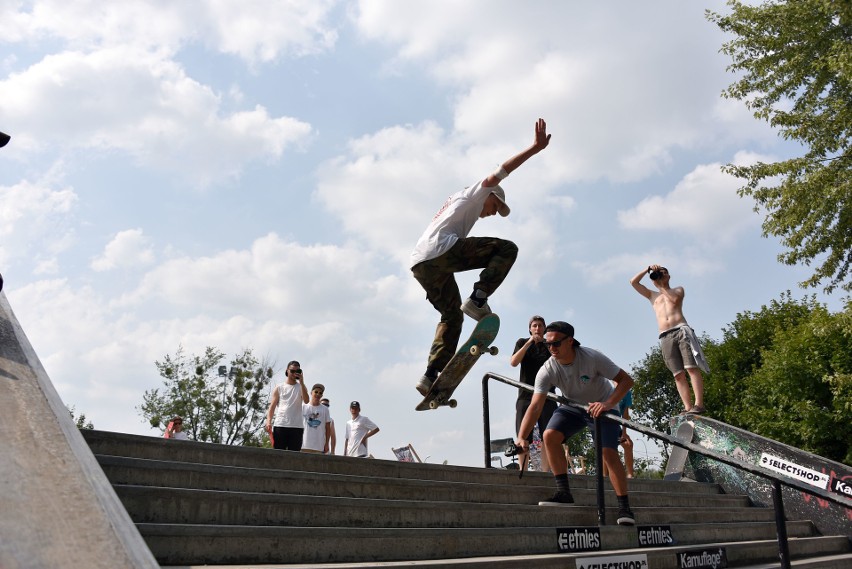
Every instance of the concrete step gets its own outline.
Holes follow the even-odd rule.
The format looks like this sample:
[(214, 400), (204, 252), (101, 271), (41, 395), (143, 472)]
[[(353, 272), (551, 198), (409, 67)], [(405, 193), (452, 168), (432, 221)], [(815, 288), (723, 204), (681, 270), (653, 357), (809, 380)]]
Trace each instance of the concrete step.
[[(411, 463), (372, 459), (352, 459), (347, 457), (322, 455), (186, 441), (176, 441), (144, 436), (89, 430), (83, 430), (83, 434), (95, 455), (122, 457), (257, 469), (298, 471), (325, 474), (337, 474), (384, 478), (403, 478), (411, 480), (430, 480), (479, 484), (509, 484), (515, 486), (527, 485), (553, 487), (553, 475), (537, 472), (527, 472), (521, 479), (518, 472), (502, 469)], [(683, 482), (642, 479), (630, 479), (629, 490), (666, 492), (674, 490), (683, 491)], [(699, 493), (720, 493), (720, 485), (704, 483), (689, 483), (689, 491)], [(595, 477), (570, 475), (572, 487), (595, 488)]]
[[(484, 527), (597, 525), (597, 508), (593, 505), (577, 505), (554, 507), (533, 505), (466, 503), (438, 501), (385, 500), (245, 492), (232, 492), (147, 486), (116, 485), (115, 490), (135, 522), (240, 525), (270, 525), (358, 527)], [(736, 519), (739, 523), (775, 520), (772, 509), (723, 506), (698, 509), (691, 507), (635, 507), (631, 505), (639, 524), (706, 523), (725, 522)], [(618, 509), (610, 507), (606, 511), (609, 524), (614, 524)]]
[[(678, 568), (676, 554), (697, 549), (717, 550), (724, 547), (729, 567), (775, 562), (778, 558), (777, 540), (771, 539), (749, 539), (752, 529), (741, 535), (746, 539), (717, 543), (680, 541), (676, 546), (638, 549), (635, 529), (616, 527), (601, 528), (602, 551), (556, 554), (556, 530), (551, 527), (532, 528), (522, 527), (446, 530), (427, 528), (368, 530), (357, 528), (291, 528), (138, 524), (139, 530), (162, 565), (200, 564), (211, 562), (222, 564), (283, 564), (275, 567), (318, 567), (331, 568), (376, 566), (380, 563), (401, 567), (415, 565), (446, 567), (573, 567), (576, 558), (644, 554), (654, 569)], [(849, 541), (841, 537), (804, 537), (790, 540), (791, 557), (839, 555), (849, 553)], [(732, 536), (744, 528), (735, 524), (731, 524)]]
[[(113, 484), (244, 492), (279, 493), (285, 490), (289, 494), (397, 500), (410, 500), (515, 504), (531, 505), (550, 498), (555, 489), (552, 481), (540, 486), (509, 484), (481, 484), (395, 478), (366, 477), (362, 476), (259, 469), (107, 456), (99, 455), (97, 460)], [(683, 492), (677, 493), (648, 492), (634, 489), (630, 496), (632, 506), (687, 507), (703, 508), (714, 507), (745, 507), (749, 505), (748, 497), (720, 494)], [(596, 491), (584, 480), (578, 482), (572, 489), (577, 505), (596, 505)], [(607, 505), (616, 506), (615, 492), (610, 490), (605, 494)], [(685, 488), (681, 483), (677, 490)]]
[[(391, 569), (395, 567), (408, 567), (427, 569), (439, 568), (458, 569), (474, 569), (478, 567), (484, 567), (500, 569), (514, 569), (518, 567), (532, 567), (544, 569), (562, 569), (572, 566), (571, 561), (582, 555), (567, 557), (563, 554), (552, 554), (550, 555), (534, 555), (468, 558), (462, 560), (452, 559), (444, 559), (398, 562), (309, 564), (299, 564), (298, 569), (363, 569), (367, 567), (378, 567)], [(849, 569), (852, 565), (852, 553), (815, 557), (807, 559), (793, 559), (790, 564), (793, 569)], [(737, 569), (781, 569), (780, 562), (762, 562), (757, 564), (741, 565)], [(261, 569), (256, 563), (251, 565), (205, 565), (205, 569)], [(291, 569), (297, 566), (277, 564), (263, 564), (262, 569)], [(648, 561), (654, 561), (666, 553), (650, 555)], [(161, 569), (187, 569), (186, 567), (164, 566)]]

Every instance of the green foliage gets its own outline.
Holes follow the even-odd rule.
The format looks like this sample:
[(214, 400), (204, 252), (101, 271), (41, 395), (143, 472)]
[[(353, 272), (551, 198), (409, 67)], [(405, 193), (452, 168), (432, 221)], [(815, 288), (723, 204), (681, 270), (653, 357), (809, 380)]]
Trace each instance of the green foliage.
[(164, 430), (171, 418), (179, 414), (184, 420), (184, 432), (193, 440), (242, 446), (268, 446), (268, 439), (263, 429), (266, 411), (269, 405), (268, 388), (273, 372), (270, 362), (260, 362), (253, 354), (251, 349), (246, 349), (232, 360), (229, 366), (223, 366), (224, 375), (219, 375), (219, 367), (226, 355), (214, 348), (207, 347), (203, 356), (186, 356), (181, 345), (174, 356), (167, 355), (155, 364), (163, 380), (163, 388), (146, 391), (143, 396), (143, 404), (137, 408), (142, 416), (152, 427)]
[(847, 312), (840, 317), (830, 314), (824, 306), (815, 306), (810, 314), (795, 325), (776, 332), (771, 347), (764, 351), (763, 365), (750, 376), (739, 421), (743, 428), (834, 460), (852, 464), (852, 415), (849, 411), (852, 392), (852, 328), (848, 327), (851, 305), (847, 305)]
[(750, 404), (742, 397), (751, 385), (751, 377), (763, 364), (765, 351), (771, 348), (777, 335), (798, 326), (818, 305), (813, 297), (799, 302), (795, 301), (788, 290), (781, 295), (781, 299), (772, 301), (755, 313), (747, 311), (737, 315), (733, 323), (723, 329), (723, 338), (720, 343), (703, 346), (711, 371), (705, 379), (705, 405), (712, 417), (724, 422), (740, 426), (742, 416), (751, 412)]
[(76, 411), (75, 406), (68, 407), (66, 406), (71, 416), (74, 421), (77, 428), (81, 430), (86, 429), (90, 430), (95, 428), (94, 427), (93, 423), (87, 419), (85, 413), (80, 413), (79, 416), (76, 416)]
[(705, 401), (709, 416), (738, 427), (836, 461), (852, 464), (852, 335), (852, 302), (847, 302), (844, 312), (832, 314), (812, 297), (797, 301), (787, 291), (780, 299), (762, 307), (760, 311), (738, 314), (736, 320), (724, 330), (723, 340), (705, 350), (712, 371), (705, 379)]
[(759, 162), (751, 166), (729, 165), (724, 169), (747, 183), (738, 193), (755, 198), (756, 209), (765, 208), (767, 215), (763, 224), (763, 235), (779, 237), (787, 250), (778, 257), (784, 264), (816, 264), (813, 275), (801, 284), (812, 288), (827, 279), (826, 291), (830, 292), (839, 286), (852, 291), (852, 177), (852, 4), (847, 0), (824, 0), (766, 1), (758, 5), (748, 5), (736, 0), (729, 0), (731, 15), (723, 16), (708, 10), (706, 17), (735, 38), (723, 45), (722, 51), (733, 60), (728, 69), (740, 78), (722, 94), (728, 98), (742, 100), (758, 119), (768, 121), (784, 138), (801, 144), (805, 155), (771, 163)]

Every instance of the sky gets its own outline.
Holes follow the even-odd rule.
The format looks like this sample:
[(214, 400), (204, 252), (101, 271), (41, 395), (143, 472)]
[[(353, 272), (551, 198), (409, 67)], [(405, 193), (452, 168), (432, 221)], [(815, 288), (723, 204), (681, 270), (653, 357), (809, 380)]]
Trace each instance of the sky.
[[(0, 130), (13, 138), (0, 152), (0, 266), (10, 304), (64, 402), (100, 429), (157, 436), (137, 412), (144, 392), (163, 385), (154, 363), (179, 350), (200, 355), (210, 345), (233, 357), (246, 347), (277, 362), (276, 384), (289, 360), (300, 360), (307, 384), (324, 383), (341, 441), (351, 399), (382, 429), (369, 443), (374, 457), (393, 459), (391, 448), (410, 444), (429, 462), (482, 466), (482, 377), (487, 372), (518, 378), (508, 361), (516, 339), (526, 336), (530, 315), (571, 322), (582, 345), (599, 349), (628, 372), (657, 344), (652, 307), (628, 285), (633, 275), (654, 262), (669, 267), (673, 285), (685, 287), (684, 313), (695, 331), (717, 339), (740, 312), (755, 311), (790, 289), (796, 298), (814, 293), (834, 311), (841, 300), (798, 288), (810, 272), (778, 263), (779, 242), (761, 236), (762, 213), (736, 191), (743, 184), (720, 170), (724, 164), (783, 159), (800, 151), (722, 92), (735, 79), (720, 48), (727, 38), (703, 16), (705, 9), (726, 13), (724, 2), (567, 2), (336, 0), (155, 1), (0, 0)], [(488, 303), (502, 320), (497, 356), (483, 356), (456, 393), (458, 408), (416, 413), (416, 382), (423, 372), (438, 317), (410, 272), (409, 255), (421, 232), (448, 196), (480, 180), (533, 142), (536, 119), (546, 119), (551, 144), (503, 181), (512, 214), (478, 221), (470, 235), (512, 239), (520, 249), (517, 263)], [(500, 383), (491, 385), (491, 438), (513, 437), (515, 390)], [(462, 297), (469, 295), (476, 273), (458, 275)], [(638, 458), (654, 453), (651, 442), (635, 445)], [(474, 325), (466, 317), (463, 339)]]

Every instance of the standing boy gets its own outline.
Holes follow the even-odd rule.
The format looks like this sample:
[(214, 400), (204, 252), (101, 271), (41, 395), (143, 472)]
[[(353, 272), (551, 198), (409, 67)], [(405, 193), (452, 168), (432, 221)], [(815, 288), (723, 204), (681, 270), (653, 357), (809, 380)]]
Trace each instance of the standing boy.
[(328, 453), (331, 428), (329, 409), (320, 402), (324, 392), (324, 385), (316, 384), (312, 387), (310, 402), (303, 405), (304, 429), (302, 452), (317, 453)]
[[(655, 263), (637, 274), (629, 281), (635, 290), (650, 301), (656, 315), (662, 354), (667, 367), (673, 374), (678, 392), (682, 400), (685, 412), (700, 414), (705, 412), (703, 400), (703, 377), (701, 371), (710, 372), (694, 331), (687, 323), (682, 311), (685, 294), (683, 287), (671, 288), (669, 270)], [(646, 273), (650, 274), (652, 282), (658, 290), (653, 292), (640, 283)], [(695, 398), (693, 404), (686, 376), (688, 372)]]
[(367, 440), (379, 432), (380, 428), (367, 417), (360, 414), (360, 403), (357, 401), (352, 401), (350, 405), (350, 412), (352, 417), (347, 423), (345, 437), (344, 455), (352, 457), (368, 457), (368, 452)]

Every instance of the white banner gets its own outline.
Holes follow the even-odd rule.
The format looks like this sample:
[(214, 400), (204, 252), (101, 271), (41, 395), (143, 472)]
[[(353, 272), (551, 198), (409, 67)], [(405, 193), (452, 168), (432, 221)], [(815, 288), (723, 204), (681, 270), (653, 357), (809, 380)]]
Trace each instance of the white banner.
[(827, 474), (824, 474), (788, 461), (779, 457), (763, 453), (761, 454), (760, 465), (768, 469), (811, 485), (821, 489), (827, 489), (830, 478)]

